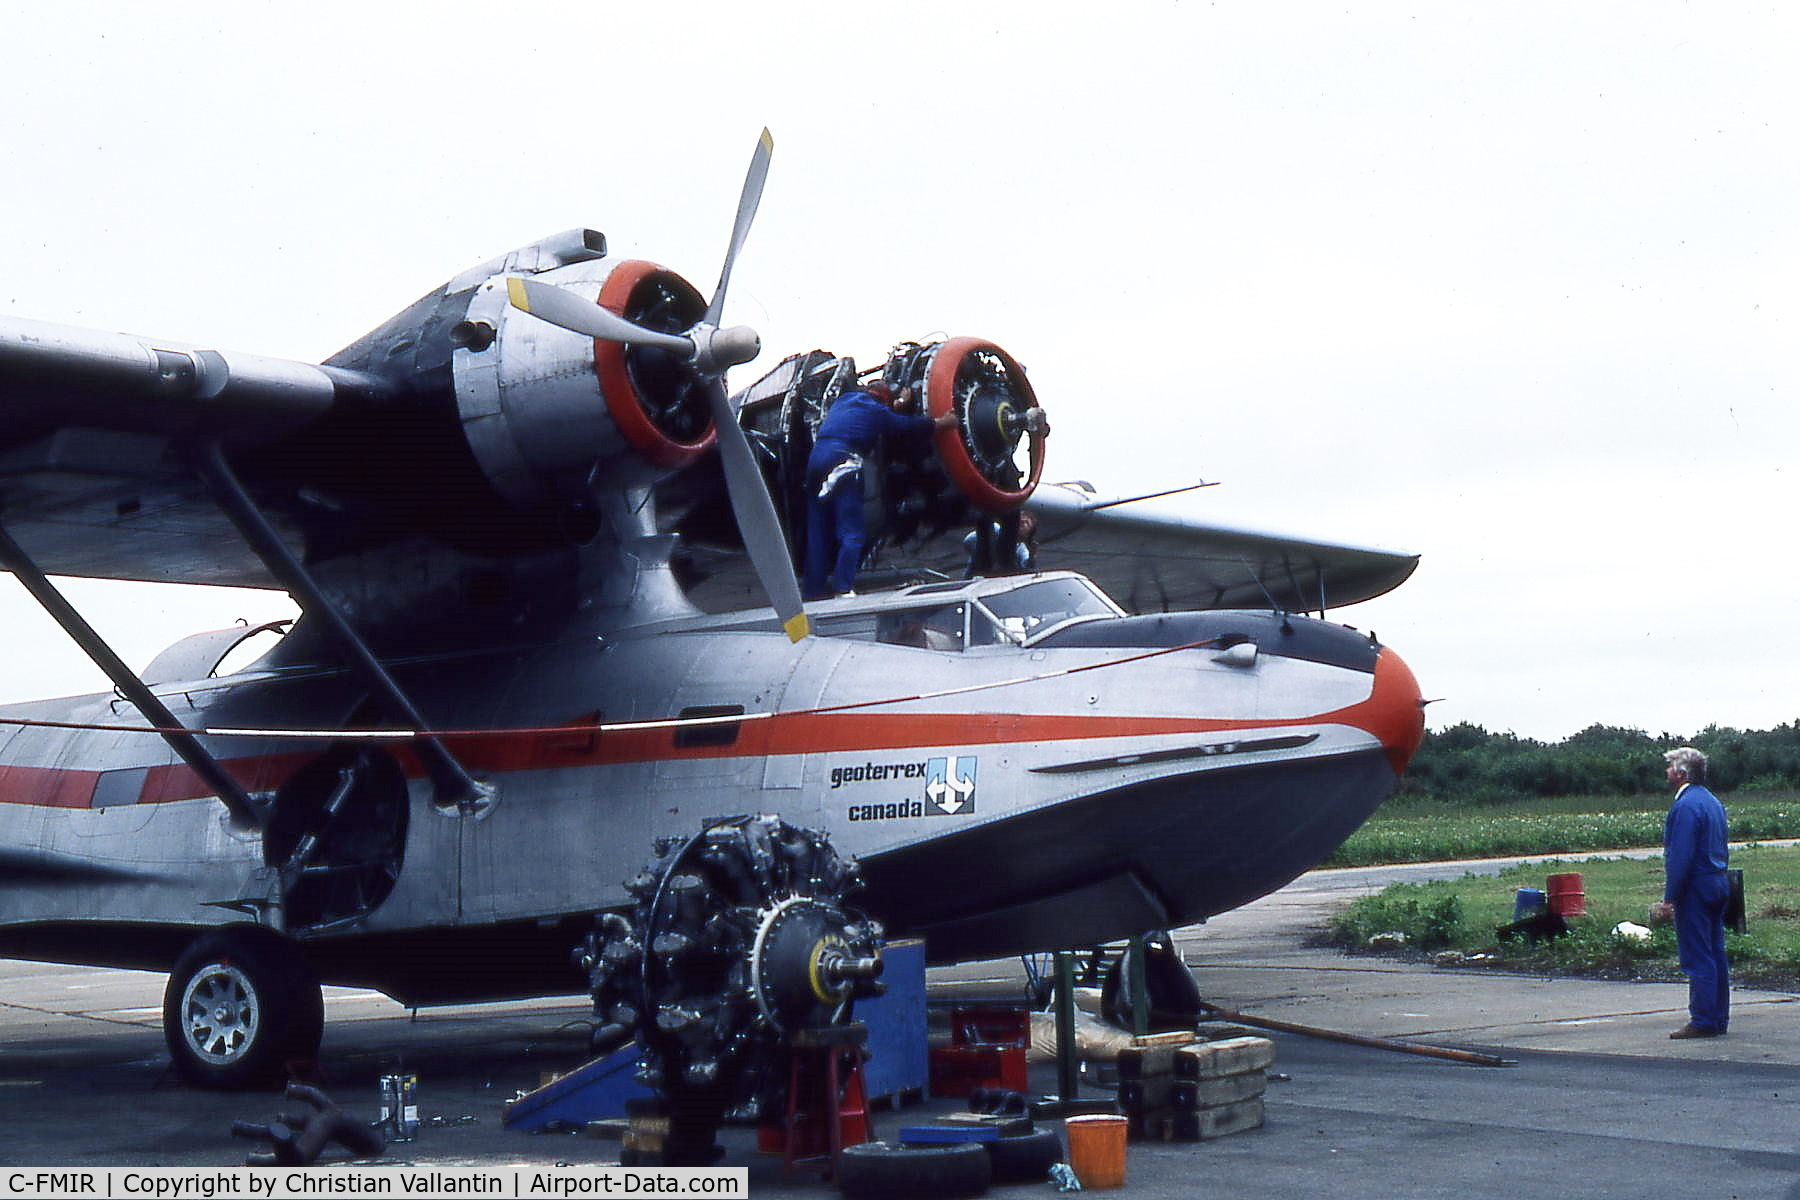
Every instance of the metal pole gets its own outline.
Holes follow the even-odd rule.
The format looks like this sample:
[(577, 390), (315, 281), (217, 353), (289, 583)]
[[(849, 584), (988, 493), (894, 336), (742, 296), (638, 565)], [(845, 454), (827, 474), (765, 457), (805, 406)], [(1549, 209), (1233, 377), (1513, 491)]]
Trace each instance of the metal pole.
[(1268, 1018), (1255, 1017), (1206, 1003), (1205, 1008), (1217, 1019), (1283, 1032), (1341, 1042), (1347, 1044), (1441, 1059), (1473, 1065), (1498, 1067), (1516, 1065), (1516, 1061), (1483, 1053), (1431, 1046), (1301, 1025)]
[(1079, 1089), (1079, 1054), (1076, 1042), (1075, 1021), (1074, 955), (1072, 951), (1060, 950), (1055, 953), (1055, 1015), (1057, 1044), (1058, 1098), (1065, 1102), (1076, 1099)]
[(1146, 939), (1142, 934), (1131, 937), (1124, 955), (1127, 981), (1130, 989), (1133, 1030), (1136, 1036), (1143, 1037), (1149, 1033), (1149, 998), (1147, 994)]
[(0, 524), (0, 564), (13, 573), (33, 597), (110, 679), (119, 693), (130, 702), (179, 757), (211, 788), (228, 811), (232, 821), (241, 828), (260, 829), (262, 823), (250, 798), (219, 762), (177, 719), (55, 587), (4, 527)]
[[(351, 664), (401, 719), (418, 731), (428, 727), (424, 718), (326, 596), (258, 510), (231, 469), (217, 440), (205, 444), (197, 458), (197, 465), (217, 501), (250, 547), (299, 603), (306, 614), (322, 621), (351, 659)], [(412, 744), (432, 781), (438, 806), (477, 810), (492, 801), (495, 789), (474, 779), (436, 738), (420, 736)]]

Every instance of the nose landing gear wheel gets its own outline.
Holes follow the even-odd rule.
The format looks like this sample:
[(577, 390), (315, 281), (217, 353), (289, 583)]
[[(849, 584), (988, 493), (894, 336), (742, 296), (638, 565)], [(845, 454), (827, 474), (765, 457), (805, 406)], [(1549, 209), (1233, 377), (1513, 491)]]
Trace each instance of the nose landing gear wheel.
[(164, 1034), (176, 1072), (191, 1085), (214, 1090), (234, 1090), (277, 1085), (285, 1078), (287, 1063), (315, 1058), (323, 1029), (322, 1001), (318, 981), (295, 943), (260, 927), (240, 926), (202, 935), (179, 957), (166, 985), (163, 1008)]

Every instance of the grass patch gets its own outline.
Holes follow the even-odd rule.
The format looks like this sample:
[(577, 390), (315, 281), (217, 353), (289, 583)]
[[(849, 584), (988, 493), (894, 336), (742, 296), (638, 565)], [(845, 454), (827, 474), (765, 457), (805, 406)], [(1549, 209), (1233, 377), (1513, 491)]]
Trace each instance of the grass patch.
[[(1510, 868), (1491, 876), (1466, 875), (1457, 880), (1395, 885), (1378, 894), (1359, 898), (1330, 923), (1329, 940), (1350, 951), (1361, 951), (1376, 934), (1398, 932), (1406, 937), (1404, 953), (1421, 954), (1448, 949), (1485, 957), (1485, 964), (1509, 969), (1627, 979), (1679, 980), (1672, 927), (1656, 929), (1646, 943), (1613, 934), (1612, 929), (1623, 920), (1644, 925), (1646, 907), (1662, 895), (1663, 875), (1661, 859), (1590, 858)], [(1727, 934), (1727, 951), (1736, 982), (1785, 990), (1800, 990), (1800, 848), (1749, 846), (1732, 853), (1732, 865), (1745, 871), (1748, 932)], [(1521, 887), (1544, 888), (1546, 876), (1575, 870), (1583, 876), (1587, 917), (1571, 919), (1568, 935), (1536, 943), (1498, 940), (1496, 929), (1512, 921), (1514, 892)]]
[[(1358, 830), (1322, 865), (1340, 867), (1481, 858), (1584, 853), (1660, 846), (1666, 802), (1654, 802), (1643, 796), (1539, 799), (1498, 806), (1467, 807), (1429, 801), (1389, 802)], [(1800, 839), (1800, 797), (1789, 792), (1726, 797), (1732, 839), (1738, 841)]]

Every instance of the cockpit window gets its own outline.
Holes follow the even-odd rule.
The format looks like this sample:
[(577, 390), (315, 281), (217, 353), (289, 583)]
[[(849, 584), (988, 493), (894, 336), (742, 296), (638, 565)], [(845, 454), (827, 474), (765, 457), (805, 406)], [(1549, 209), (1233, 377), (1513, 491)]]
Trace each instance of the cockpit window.
[(1007, 640), (1021, 642), (1074, 618), (1119, 616), (1121, 612), (1105, 596), (1082, 579), (1062, 578), (1035, 582), (1011, 591), (983, 597), (982, 604), (996, 619)]
[(878, 641), (929, 649), (958, 651), (964, 648), (964, 631), (967, 609), (962, 603), (887, 612), (880, 615), (877, 637)]

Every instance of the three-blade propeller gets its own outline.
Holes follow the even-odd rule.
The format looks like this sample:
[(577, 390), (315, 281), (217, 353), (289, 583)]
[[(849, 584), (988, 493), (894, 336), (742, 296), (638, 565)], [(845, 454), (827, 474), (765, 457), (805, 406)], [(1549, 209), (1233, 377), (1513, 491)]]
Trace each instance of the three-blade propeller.
[[(681, 335), (649, 330), (597, 304), (552, 285), (526, 278), (508, 277), (509, 300), (516, 307), (551, 324), (591, 337), (632, 345), (653, 346), (684, 354), (698, 376), (717, 380), (731, 367), (751, 360), (761, 351), (758, 334), (744, 326), (721, 329), (718, 324), (734, 262), (747, 236), (758, 207), (772, 154), (772, 137), (765, 128), (751, 160), (739, 202), (733, 232), (715, 292), (703, 318)], [(749, 557), (786, 633), (796, 642), (808, 633), (808, 623), (779, 518), (747, 439), (732, 410), (723, 386), (708, 388), (710, 406), (731, 504)]]

